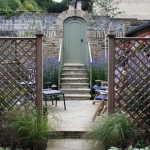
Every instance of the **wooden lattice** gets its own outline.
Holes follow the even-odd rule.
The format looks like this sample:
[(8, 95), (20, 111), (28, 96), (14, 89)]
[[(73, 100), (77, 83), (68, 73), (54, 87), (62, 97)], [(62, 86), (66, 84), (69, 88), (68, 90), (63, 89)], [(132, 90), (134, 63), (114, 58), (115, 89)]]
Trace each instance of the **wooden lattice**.
[[(148, 130), (150, 129), (150, 38), (143, 38), (145, 39), (137, 38), (114, 38), (115, 45), (114, 56), (114, 89), (114, 100), (115, 106), (114, 104), (115, 109), (127, 115), (131, 120), (139, 129), (143, 129)], [(125, 73), (127, 74), (123, 74), (123, 71), (127, 72)], [(120, 90), (115, 90), (118, 89)]]
[(36, 98), (36, 38), (0, 38), (0, 114), (2, 114), (6, 111), (13, 109), (14, 109), (28, 101), (31, 102), (35, 102)]

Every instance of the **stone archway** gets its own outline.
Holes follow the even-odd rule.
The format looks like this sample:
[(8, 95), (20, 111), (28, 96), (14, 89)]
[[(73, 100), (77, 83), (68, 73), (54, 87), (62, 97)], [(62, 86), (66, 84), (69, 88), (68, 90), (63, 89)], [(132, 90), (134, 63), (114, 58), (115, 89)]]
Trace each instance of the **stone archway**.
[(90, 35), (88, 29), (90, 28), (92, 20), (94, 19), (88, 14), (84, 11), (82, 10), (75, 9), (73, 10), (67, 10), (61, 13), (58, 17), (56, 21), (56, 37), (60, 39), (58, 40), (61, 41), (63, 40), (64, 33), (63, 32), (63, 24), (66, 19), (70, 17), (75, 17), (75, 16), (83, 19), (86, 23), (87, 24), (86, 29), (86, 39), (88, 40), (90, 39)]

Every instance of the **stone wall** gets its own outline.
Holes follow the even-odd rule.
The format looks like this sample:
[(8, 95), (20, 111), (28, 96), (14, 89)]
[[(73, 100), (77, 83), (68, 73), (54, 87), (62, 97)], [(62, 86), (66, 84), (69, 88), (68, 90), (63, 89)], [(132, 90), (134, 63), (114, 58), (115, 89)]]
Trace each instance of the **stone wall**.
[(150, 18), (150, 0), (122, 0), (120, 4), (118, 4), (118, 8), (121, 10), (124, 10), (125, 13), (124, 14), (119, 16), (119, 15), (116, 17), (127, 18), (137, 18), (139, 20), (149, 20)]
[[(26, 15), (23, 13), (19, 16), (14, 16), (8, 19), (7, 19), (2, 16), (0, 16), (0, 36), (15, 36), (24, 37), (24, 36), (28, 37), (35, 36), (36, 29), (37, 25), (38, 20), (39, 21), (41, 22), (44, 35), (43, 40), (43, 56), (46, 57), (53, 56), (58, 58), (59, 49), (60, 45), (60, 42), (63, 41), (63, 24), (64, 20), (70, 17), (76, 16), (84, 19), (87, 25), (86, 34), (87, 32), (87, 41), (91, 43), (92, 56), (95, 57), (99, 55), (103, 52), (107, 50), (108, 46), (108, 42), (106, 36), (107, 32), (106, 30), (106, 34), (102, 29), (98, 29), (95, 25), (95, 23), (100, 24), (102, 22), (100, 18), (94, 18), (92, 17), (84, 11), (80, 10), (74, 10), (67, 10), (63, 12), (60, 14), (42, 14), (38, 15), (34, 12), (33, 11), (30, 15)], [(133, 26), (138, 24), (142, 22), (136, 19), (114, 19), (115, 20), (112, 20), (113, 24), (116, 34), (117, 37), (122, 37), (126, 34), (124, 34), (127, 30), (127, 26), (133, 27)]]

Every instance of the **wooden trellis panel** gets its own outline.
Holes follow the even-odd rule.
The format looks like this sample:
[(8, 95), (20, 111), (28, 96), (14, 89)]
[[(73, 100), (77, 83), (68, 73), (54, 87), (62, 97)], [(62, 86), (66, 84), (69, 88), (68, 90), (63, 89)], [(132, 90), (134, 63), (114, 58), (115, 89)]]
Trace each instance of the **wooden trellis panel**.
[[(41, 112), (42, 108), (42, 34), (40, 33), (34, 38), (0, 38), (0, 115), (1, 115), (6, 111), (17, 108), (18, 106), (23, 105), (24, 105), (27, 101), (29, 106), (31, 103), (36, 105)], [(27, 103), (26, 106), (27, 108)]]
[[(115, 38), (115, 34), (109, 34), (109, 87), (109, 91), (108, 112), (109, 114), (115, 111), (115, 110), (124, 114), (140, 129), (143, 130), (149, 130), (150, 128), (150, 72), (150, 38)], [(127, 72), (125, 73), (127, 74), (123, 74), (123, 71)], [(120, 89), (118, 90), (115, 89)]]
[(35, 103), (36, 97), (36, 46), (36, 38), (29, 39), (11, 38), (1, 38), (0, 41), (0, 93), (0, 113), (2, 113), (6, 110), (7, 111), (20, 105), (27, 101), (34, 101)]

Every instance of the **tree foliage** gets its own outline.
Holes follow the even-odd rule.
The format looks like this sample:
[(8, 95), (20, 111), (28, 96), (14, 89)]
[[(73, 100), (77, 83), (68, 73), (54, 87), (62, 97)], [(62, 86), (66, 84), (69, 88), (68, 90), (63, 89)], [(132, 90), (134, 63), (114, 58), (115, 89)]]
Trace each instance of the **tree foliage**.
[(8, 1), (6, 0), (0, 0), (0, 9), (7, 9), (5, 8), (9, 9)]
[(68, 9), (68, 2), (72, 1), (70, 0), (63, 0), (63, 1), (59, 3), (52, 0), (0, 0), (0, 15), (5, 15), (6, 17), (10, 17), (10, 16), (18, 14), (15, 12), (18, 11), (43, 11), (51, 13), (62, 13), (60, 12), (64, 11)]
[(0, 9), (15, 10), (13, 11), (20, 10), (36, 10), (40, 9), (40, 8), (35, 0), (0, 0)]
[(47, 11), (50, 13), (55, 13), (53, 12), (58, 13), (60, 13), (68, 9), (68, 3), (72, 0), (63, 0), (63, 1), (59, 3), (57, 2), (52, 2), (50, 6), (48, 7)]
[(118, 4), (123, 0), (92, 0), (91, 4), (93, 7), (93, 12), (91, 13), (92, 15), (93, 16), (99, 20), (97, 24), (96, 23), (97, 28), (99, 28), (105, 30), (108, 28), (109, 24), (110, 23), (112, 18), (116, 17), (118, 14), (122, 14), (124, 13), (123, 10), (119, 10)]
[(119, 14), (123, 13), (123, 11), (120, 11), (118, 7), (118, 4), (123, 0), (114, 0), (116, 1), (112, 0), (94, 0), (92, 1), (93, 7), (93, 13), (96, 15), (104, 16), (108, 16), (112, 18), (113, 18)]

